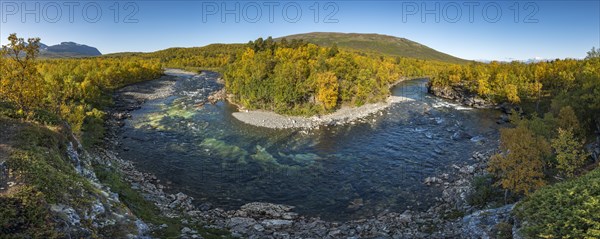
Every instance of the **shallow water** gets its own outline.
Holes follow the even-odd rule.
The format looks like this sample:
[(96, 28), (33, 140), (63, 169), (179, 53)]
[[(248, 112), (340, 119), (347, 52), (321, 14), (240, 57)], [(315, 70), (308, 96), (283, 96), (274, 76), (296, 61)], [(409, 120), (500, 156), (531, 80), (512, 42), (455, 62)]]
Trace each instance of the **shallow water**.
[(198, 202), (207, 201), (218, 207), (234, 209), (248, 202), (259, 201), (293, 205), (299, 213), (331, 220), (344, 220), (374, 216), (384, 211), (423, 210), (434, 203), (434, 197), (441, 197), (441, 188), (423, 185), (424, 178), (456, 171), (450, 166), (466, 164), (473, 151), (487, 149), (497, 144), (497, 126), (495, 122), (499, 113), (491, 110), (479, 110), (462, 107), (428, 95), (425, 86), (426, 80), (413, 80), (401, 83), (393, 89), (393, 94), (408, 97), (415, 100), (396, 104), (388, 109), (352, 124), (322, 127), (312, 131), (264, 129), (244, 124), (231, 116), (236, 107), (221, 101), (215, 105), (194, 106), (208, 93), (201, 89), (213, 81), (204, 81), (202, 76), (178, 81), (175, 95), (166, 99), (148, 101), (140, 110), (134, 111), (120, 134), (122, 141), (121, 156), (135, 162), (140, 169), (156, 174), (163, 182), (169, 182), (173, 192), (181, 191), (196, 198)]

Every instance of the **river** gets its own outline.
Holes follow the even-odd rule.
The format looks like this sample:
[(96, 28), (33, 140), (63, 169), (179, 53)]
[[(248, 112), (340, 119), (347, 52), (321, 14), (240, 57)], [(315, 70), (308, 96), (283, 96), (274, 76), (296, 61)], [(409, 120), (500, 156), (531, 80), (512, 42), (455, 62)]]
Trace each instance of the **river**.
[(118, 135), (121, 146), (118, 151), (123, 158), (134, 162), (139, 169), (153, 173), (174, 192), (180, 191), (194, 197), (197, 203), (210, 203), (217, 208), (234, 209), (246, 203), (257, 201), (293, 205), (298, 213), (330, 220), (344, 220), (370, 217), (386, 211), (423, 210), (434, 204), (436, 197), (441, 197), (441, 187), (424, 185), (425, 178), (448, 173), (451, 178), (456, 171), (452, 165), (465, 165), (474, 151), (483, 151), (497, 146), (498, 126), (495, 122), (500, 113), (493, 110), (466, 108), (432, 96), (426, 93), (426, 79), (403, 81), (391, 90), (394, 95), (407, 97), (415, 100), (398, 103), (376, 114), (347, 125), (325, 126), (311, 130), (262, 128), (245, 124), (231, 116), (238, 108), (226, 102), (199, 105), (206, 97), (208, 88), (214, 87), (215, 74), (204, 74), (192, 77), (180, 76), (170, 97), (148, 101), (140, 109), (133, 111)]

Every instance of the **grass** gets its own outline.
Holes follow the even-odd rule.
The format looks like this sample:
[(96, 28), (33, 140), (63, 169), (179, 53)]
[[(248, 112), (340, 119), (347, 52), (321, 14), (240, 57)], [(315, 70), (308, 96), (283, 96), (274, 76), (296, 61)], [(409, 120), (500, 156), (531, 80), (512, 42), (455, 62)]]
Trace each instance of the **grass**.
[[(6, 163), (12, 174), (12, 180), (18, 184), (0, 193), (0, 233), (3, 238), (52, 238), (60, 236), (55, 229), (55, 221), (50, 210), (50, 204), (61, 204), (70, 205), (77, 209), (89, 208), (93, 199), (93, 195), (96, 191), (86, 179), (77, 174), (66, 155), (66, 148), (67, 138), (63, 135), (61, 127), (49, 127), (18, 119), (7, 118), (4, 113), (0, 117), (0, 124), (3, 128), (3, 143), (8, 144), (12, 149)], [(91, 221), (81, 220), (82, 225), (90, 225)]]
[(54, 229), (55, 224), (49, 211), (47, 202), (44, 199), (44, 195), (32, 188), (21, 188), (18, 194), (12, 195), (4, 195), (0, 196), (0, 234), (2, 238), (55, 238), (61, 236)]

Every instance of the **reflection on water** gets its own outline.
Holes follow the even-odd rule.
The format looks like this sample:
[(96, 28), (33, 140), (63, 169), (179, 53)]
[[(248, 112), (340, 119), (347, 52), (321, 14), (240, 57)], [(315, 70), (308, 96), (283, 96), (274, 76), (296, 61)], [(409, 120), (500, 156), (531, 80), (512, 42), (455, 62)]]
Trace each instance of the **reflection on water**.
[(244, 124), (230, 116), (237, 108), (224, 102), (200, 107), (196, 104), (198, 97), (205, 97), (201, 89), (207, 82), (197, 79), (181, 80), (175, 96), (146, 103), (141, 109), (134, 112), (121, 133), (123, 148), (129, 149), (120, 152), (124, 158), (134, 161), (141, 169), (155, 174), (164, 181), (170, 181), (172, 188), (222, 208), (233, 209), (248, 202), (259, 201), (294, 205), (299, 213), (334, 220), (344, 220), (375, 215), (385, 210), (425, 209), (433, 203), (433, 198), (441, 196), (440, 188), (424, 186), (424, 178), (452, 171), (451, 164), (460, 164), (469, 158), (473, 151), (485, 149), (495, 144), (497, 127), (494, 121), (498, 113), (487, 110), (470, 110), (426, 95), (425, 80), (413, 80), (402, 83), (393, 89), (393, 95), (400, 95), (416, 100), (399, 103), (386, 110), (354, 123), (341, 126), (330, 126), (310, 131), (265, 129)]

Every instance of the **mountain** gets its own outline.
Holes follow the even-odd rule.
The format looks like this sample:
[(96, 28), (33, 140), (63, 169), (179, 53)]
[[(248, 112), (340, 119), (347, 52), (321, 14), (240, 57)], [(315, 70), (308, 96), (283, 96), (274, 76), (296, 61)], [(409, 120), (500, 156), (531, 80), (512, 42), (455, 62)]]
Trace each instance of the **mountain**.
[(39, 43), (40, 47), (40, 56), (48, 58), (60, 58), (77, 57), (98, 56), (103, 54), (99, 50), (93, 47), (85, 45), (72, 42), (63, 42), (56, 45), (48, 46), (42, 43)]
[(302, 40), (324, 46), (330, 46), (335, 43), (338, 47), (363, 51), (378, 53), (387, 55), (439, 61), (454, 63), (467, 63), (469, 61), (440, 52), (421, 44), (407, 39), (392, 36), (376, 34), (342, 33), (324, 32), (314, 32), (310, 33), (291, 35), (275, 39), (279, 40), (285, 37), (287, 41), (295, 39)]
[(38, 44), (40, 51), (42, 51), (47, 50), (48, 46), (40, 42), (39, 44), (38, 42)]

